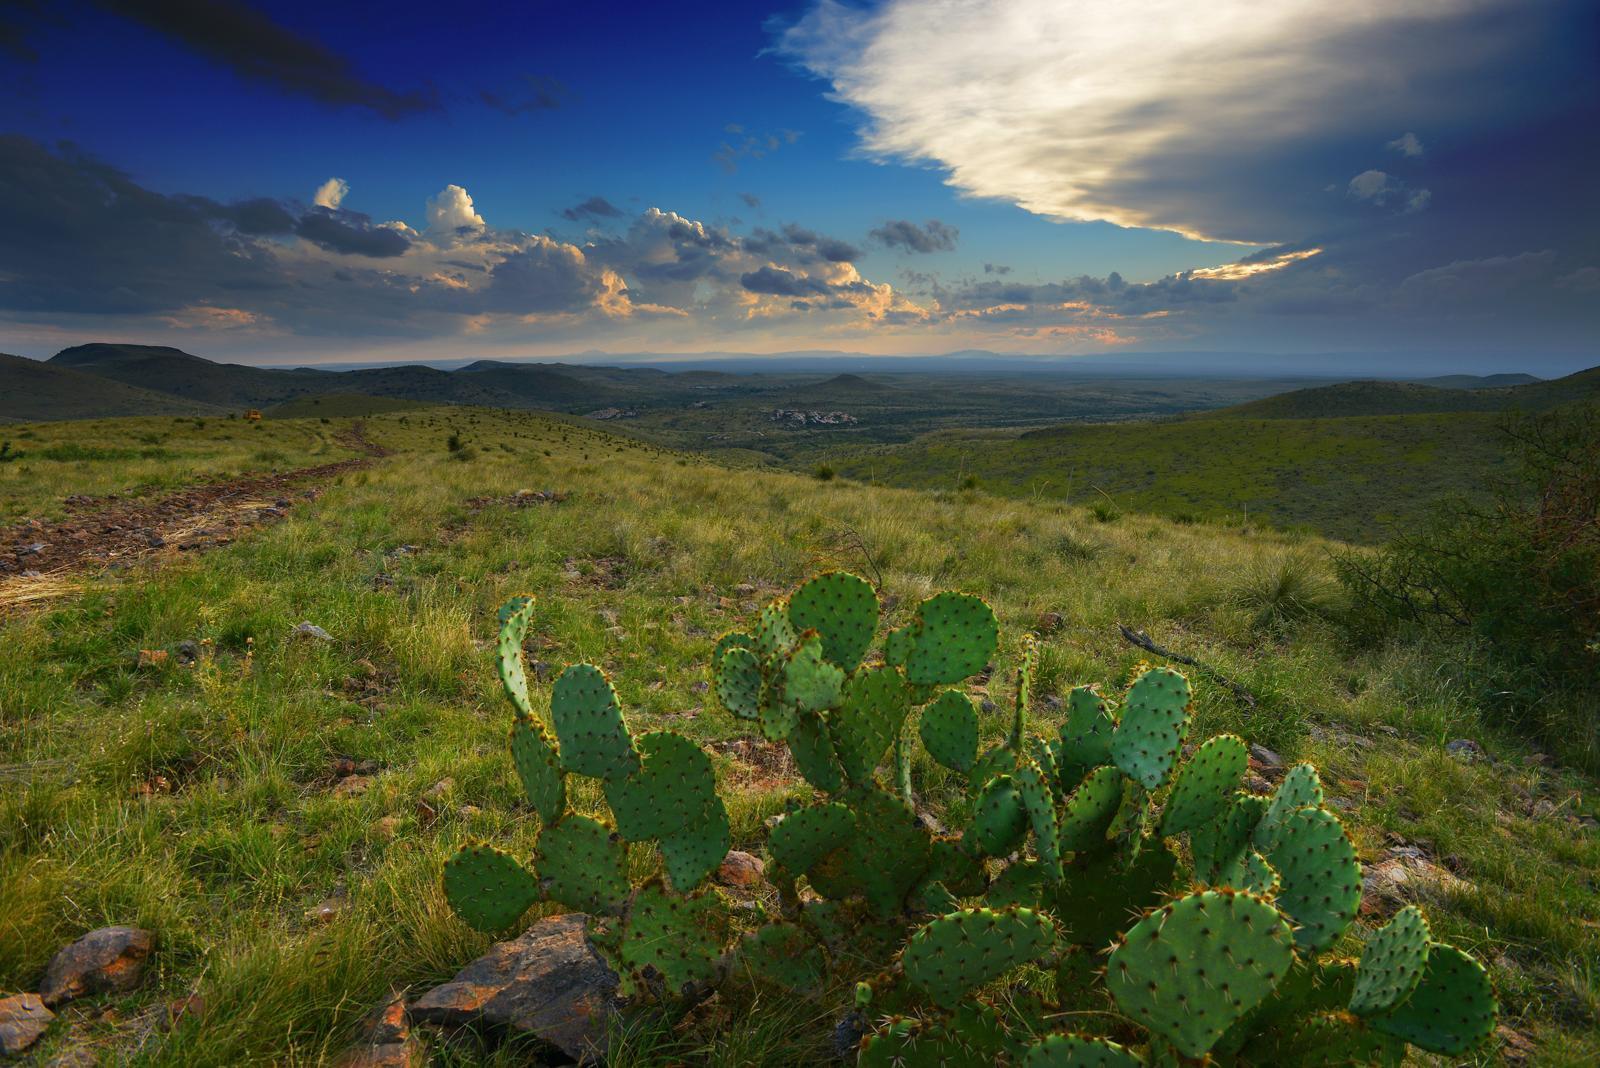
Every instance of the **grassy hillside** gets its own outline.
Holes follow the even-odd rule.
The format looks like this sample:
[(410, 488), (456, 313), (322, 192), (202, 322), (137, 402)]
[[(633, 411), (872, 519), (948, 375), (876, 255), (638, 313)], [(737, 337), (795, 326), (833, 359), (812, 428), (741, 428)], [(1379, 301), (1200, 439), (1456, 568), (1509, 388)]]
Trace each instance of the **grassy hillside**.
[(1374, 541), (1423, 514), (1432, 502), (1455, 493), (1480, 490), (1505, 464), (1505, 452), (1494, 431), (1496, 416), (1488, 413), (1271, 420), (1206, 416), (1158, 423), (1068, 426), (1024, 433), (950, 432), (931, 435), (905, 445), (837, 454), (829, 460), (843, 475), (895, 485), (952, 489), (969, 477), (989, 492), (1101, 504), (1122, 511), (1152, 512), (1184, 520), (1259, 520), (1286, 527), (1304, 527), (1347, 540)]
[[(1473, 388), (1446, 388), (1443, 384), (1450, 379), (1437, 379), (1424, 383), (1364, 380), (1292, 391), (1211, 413), (1213, 418), (1253, 418), (1290, 419), (1356, 416), (1523, 410), (1537, 411), (1572, 402), (1600, 397), (1600, 367), (1550, 381), (1532, 380), (1524, 384), (1505, 385), (1484, 380)], [(1494, 376), (1502, 380), (1527, 376)]]
[[(928, 591), (953, 585), (989, 596), (1003, 624), (993, 696), (1002, 701), (1020, 637), (1046, 610), (1062, 613), (1066, 626), (1044, 636), (1037, 722), (1055, 724), (1050, 698), (1082, 680), (1122, 681), (1139, 658), (1116, 634), (1120, 620), (1215, 665), (1259, 695), (1254, 710), (1200, 680), (1196, 731), (1235, 730), (1294, 759), (1314, 759), (1368, 863), (1401, 840), (1445, 861), (1464, 882), (1427, 900), (1435, 932), (1489, 964), (1508, 1023), (1551, 1065), (1600, 1061), (1600, 848), (1593, 781), (1536, 763), (1479, 708), (1471, 656), (1398, 647), (1360, 656), (1343, 651), (1319, 617), (1331, 607), (1318, 540), (1133, 517), (1101, 524), (1083, 507), (962, 493), (926, 493), (722, 467), (542, 416), (449, 410), (374, 416), (367, 433), (398, 451), (224, 550), (92, 580), (86, 592), (0, 621), (0, 901), (0, 989), (31, 989), (51, 952), (87, 929), (109, 923), (140, 923), (159, 938), (152, 979), (132, 995), (74, 1003), (41, 1049), (43, 1059), (88, 1045), (102, 1059), (144, 1065), (334, 1063), (354, 1039), (359, 1020), (393, 988), (445, 980), (488, 944), (453, 918), (439, 892), (439, 865), (468, 837), (488, 838), (526, 856), (538, 832), (503, 752), (508, 715), (490, 664), (495, 608), (514, 593), (538, 595), (531, 658), (552, 665), (587, 658), (611, 671), (635, 731), (670, 727), (710, 744), (748, 733), (706, 703), (701, 666), (718, 635), (815, 569), (837, 565), (879, 577), (897, 624)], [(620, 1037), (610, 1064), (814, 1065), (826, 1059), (832, 1019), (807, 1003), (780, 1004), (736, 986), (675, 1029)], [(808, 789), (758, 747), (714, 755), (739, 849), (759, 841), (763, 821)], [(438, 1065), (508, 1065), (522, 1057), (461, 1034), (435, 1053)], [(110, 469), (87, 464), (55, 471), (59, 494), (103, 489)], [(195, 665), (136, 666), (137, 652), (201, 642)], [(935, 816), (953, 800), (919, 752), (913, 778)], [(1307, 611), (1279, 612), (1285, 573), (1311, 583)], [(140, 1023), (194, 992), (205, 1006), (162, 1028)], [(251, 433), (315, 435), (348, 427), (283, 419)], [(1459, 736), (1479, 740), (1496, 761), (1460, 762), (1442, 747)], [(570, 491), (562, 504), (510, 506), (520, 488)], [(453, 425), (475, 446), (471, 460), (456, 460), (442, 445)], [(35, 428), (36, 447), (67, 442), (71, 425)], [(156, 423), (101, 423), (98, 433), (133, 438)], [(327, 629), (329, 643), (289, 636), (301, 619)], [(337, 769), (371, 761), (359, 790)], [(534, 705), (548, 701), (549, 674), (535, 674)], [(1004, 706), (985, 716), (989, 736), (1003, 730)]]
[(427, 406), (423, 402), (393, 397), (381, 397), (357, 393), (332, 393), (301, 398), (272, 407), (263, 413), (265, 417), (279, 419), (334, 418), (357, 418), (386, 413), (421, 409)]
[(182, 399), (76, 370), (16, 356), (0, 353), (0, 423), (33, 420), (78, 419), (138, 415), (213, 414), (220, 410), (206, 403)]

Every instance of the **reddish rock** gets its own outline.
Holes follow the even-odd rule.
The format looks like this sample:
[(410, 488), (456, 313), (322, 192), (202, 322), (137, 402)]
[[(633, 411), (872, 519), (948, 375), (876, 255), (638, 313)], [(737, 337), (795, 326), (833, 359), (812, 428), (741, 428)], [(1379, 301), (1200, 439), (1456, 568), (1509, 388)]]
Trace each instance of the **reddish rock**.
[(407, 1016), (407, 1009), (403, 993), (396, 993), (368, 1017), (362, 1028), (363, 1044), (342, 1059), (340, 1068), (411, 1068), (422, 1061), (420, 1044), (413, 1038)]
[(49, 962), (39, 994), (45, 1004), (51, 1006), (89, 994), (127, 991), (138, 985), (143, 973), (144, 962), (153, 949), (153, 937), (149, 932), (129, 926), (112, 926), (92, 931), (60, 950)]
[(727, 854), (716, 874), (716, 881), (724, 885), (734, 887), (750, 887), (760, 883), (764, 875), (764, 864), (762, 860), (746, 852), (735, 850)]
[(48, 1028), (55, 1016), (33, 992), (0, 998), (0, 1052), (7, 1054), (17, 1054), (31, 1046)]
[(446, 1026), (482, 1024), (535, 1036), (574, 1060), (596, 1062), (604, 1048), (608, 1021), (621, 1010), (617, 992), (618, 979), (587, 940), (587, 915), (576, 913), (542, 920), (516, 939), (497, 944), (449, 982), (427, 993), (410, 1008), (411, 1021)]

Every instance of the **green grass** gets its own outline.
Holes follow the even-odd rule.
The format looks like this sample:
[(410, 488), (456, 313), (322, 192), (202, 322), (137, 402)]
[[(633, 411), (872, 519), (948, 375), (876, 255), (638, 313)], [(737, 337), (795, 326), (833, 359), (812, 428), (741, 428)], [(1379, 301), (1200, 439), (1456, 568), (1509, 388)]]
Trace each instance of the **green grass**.
[[(547, 417), (453, 409), (373, 416), (368, 433), (399, 451), (232, 546), (155, 571), (101, 577), (87, 592), (0, 623), (0, 990), (32, 989), (55, 948), (103, 923), (141, 923), (160, 939), (150, 980), (132, 995), (74, 1003), (42, 1046), (45, 1056), (88, 1042), (109, 1060), (146, 1066), (334, 1063), (352, 1041), (358, 1020), (393, 987), (445, 980), (489, 943), (452, 917), (439, 892), (439, 866), (470, 835), (528, 854), (537, 834), (503, 749), (508, 713), (490, 665), (495, 608), (513, 593), (538, 595), (530, 656), (555, 665), (587, 658), (612, 672), (634, 731), (673, 727), (705, 743), (747, 734), (705, 703), (702, 665), (717, 636), (817, 569), (837, 566), (880, 576), (897, 625), (928, 592), (954, 586), (990, 597), (1003, 625), (988, 736), (1005, 729), (1005, 685), (1021, 636), (1046, 611), (1062, 612), (1067, 626), (1044, 639), (1040, 690), (1047, 696), (1080, 681), (1123, 682), (1138, 660), (1114, 628), (1120, 620), (1210, 664), (1259, 695), (1254, 710), (1200, 680), (1197, 732), (1230, 731), (1319, 764), (1366, 860), (1380, 856), (1386, 831), (1431, 842), (1476, 888), (1428, 906), (1437, 932), (1488, 962), (1511, 1025), (1533, 1036), (1547, 1064), (1593, 1063), (1600, 1055), (1600, 837), (1564, 817), (1596, 811), (1594, 783), (1572, 772), (1523, 766), (1524, 749), (1481, 710), (1471, 661), (1450, 650), (1343, 651), (1324, 617), (1339, 607), (1327, 587), (1326, 543), (1307, 537), (1125, 513), (1101, 523), (1079, 504), (994, 497), (980, 490), (930, 493), (723, 467)], [(735, 987), (681, 1028), (619, 1037), (613, 1064), (815, 1065), (828, 1044), (827, 1008)], [(99, 423), (90, 443), (164, 430), (174, 459), (59, 464), (50, 492), (91, 492), (153, 477), (145, 462), (197, 475), (205, 449), (244, 464), (256, 439), (308, 455), (348, 424), (284, 420), (259, 431), (212, 419), (201, 432), (161, 420)], [(805, 787), (719, 754), (715, 759), (739, 848), (763, 841), (762, 821)], [(511, 1064), (528, 1055), (459, 1036), (436, 1054), (441, 1065)], [(210, 643), (196, 667), (136, 668), (136, 653), (189, 639)], [(365, 794), (335, 797), (329, 766), (340, 755), (380, 766)], [(559, 506), (467, 505), (524, 488), (571, 491)], [(206, 1012), (163, 1031), (147, 1015), (197, 990)], [(1477, 737), (1499, 762), (1466, 766), (1443, 754), (1445, 741)], [(919, 758), (913, 776), (935, 813), (950, 800), (937, 769)], [(431, 823), (418, 814), (421, 792), (453, 779)], [(443, 443), (453, 428), (476, 450), (473, 461), (452, 461)], [(301, 619), (328, 629), (331, 644), (289, 637)], [(37, 511), (47, 491), (33, 474), (21, 486)], [(577, 795), (580, 810), (601, 804), (592, 788)], [(338, 904), (331, 921), (312, 915), (327, 900)]]
[(1371, 542), (1413, 522), (1439, 500), (1456, 493), (1477, 493), (1506, 465), (1505, 451), (1495, 432), (1497, 416), (1488, 412), (1302, 419), (1250, 419), (1204, 415), (1167, 422), (1075, 425), (1022, 433), (999, 431), (950, 431), (931, 434), (904, 445), (836, 452), (827, 459), (844, 476), (898, 486), (951, 489), (967, 478), (989, 492), (1163, 514), (1183, 521), (1264, 522), (1281, 527), (1303, 527), (1330, 537)]
[(272, 407), (263, 413), (267, 418), (278, 419), (332, 418), (355, 418), (393, 412), (417, 410), (428, 406), (421, 402), (397, 397), (383, 397), (352, 393), (335, 393), (316, 396), (301, 397)]

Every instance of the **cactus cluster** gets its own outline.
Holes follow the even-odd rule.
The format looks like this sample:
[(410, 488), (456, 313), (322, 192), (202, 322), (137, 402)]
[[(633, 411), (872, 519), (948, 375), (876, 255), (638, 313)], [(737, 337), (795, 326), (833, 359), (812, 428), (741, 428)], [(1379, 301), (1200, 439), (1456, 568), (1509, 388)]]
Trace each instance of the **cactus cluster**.
[[(1187, 745), (1192, 718), (1190, 681), (1172, 668), (1141, 666), (1117, 702), (1088, 685), (1070, 690), (1059, 730), (1029, 730), (1035, 642), (1023, 640), (1009, 731), (985, 745), (978, 710), (961, 685), (989, 668), (999, 643), (996, 615), (978, 596), (946, 592), (924, 600), (872, 656), (881, 607), (875, 589), (859, 576), (829, 572), (763, 609), (749, 631), (724, 635), (712, 653), (711, 690), (721, 708), (787, 748), (813, 793), (775, 824), (765, 845), (778, 916), (758, 907), (763, 926), (739, 932), (719, 891), (705, 883), (730, 848), (729, 822), (707, 754), (672, 731), (632, 736), (607, 678), (593, 665), (570, 666), (553, 683), (546, 717), (533, 709), (520, 652), (533, 601), (519, 597), (502, 610), (497, 666), (515, 712), (510, 737), (514, 768), (543, 824), (532, 870), (490, 846), (472, 842), (445, 865), (447, 900), (466, 922), (485, 931), (505, 929), (540, 899), (590, 914), (592, 940), (610, 958), (629, 997), (683, 997), (735, 975), (815, 996), (856, 983), (859, 1064), (1155, 1065), (1202, 1059), (1234, 1064), (1396, 1064), (1410, 1045), (1452, 1056), (1474, 1048), (1494, 1030), (1497, 1006), (1485, 972), (1467, 953), (1434, 941), (1424, 916), (1412, 906), (1367, 938), (1358, 961), (1340, 955), (1361, 899), (1361, 872), (1354, 845), (1324, 799), (1315, 768), (1296, 764), (1268, 795), (1246, 790), (1247, 746), (1230, 734)], [(957, 784), (945, 834), (913, 807), (913, 749), (915, 744)], [(568, 810), (567, 775), (598, 778), (613, 823)], [(1024, 969), (1054, 974), (1053, 998), (1022, 992), (991, 1003), (982, 993)], [(634, 886), (628, 879), (630, 845), (656, 843), (663, 871)]]

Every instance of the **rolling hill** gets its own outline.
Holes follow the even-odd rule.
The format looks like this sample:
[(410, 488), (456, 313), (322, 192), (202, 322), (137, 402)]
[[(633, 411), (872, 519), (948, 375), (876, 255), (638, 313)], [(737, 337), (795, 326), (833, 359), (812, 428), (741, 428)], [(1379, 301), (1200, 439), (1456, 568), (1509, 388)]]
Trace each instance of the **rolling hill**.
[(5, 386), (0, 392), (0, 421), (66, 420), (116, 416), (214, 414), (222, 410), (202, 401), (186, 399), (142, 388), (75, 369), (69, 365), (57, 366), (18, 356), (0, 354), (0, 380)]
[[(1318, 418), (1458, 412), (1539, 411), (1578, 400), (1600, 398), (1600, 368), (1594, 368), (1548, 382), (1536, 379), (1517, 385), (1467, 388), (1434, 384), (1377, 380), (1360, 380), (1291, 391), (1241, 405), (1208, 413), (1208, 418)], [(1531, 376), (1494, 376), (1502, 379)]]

